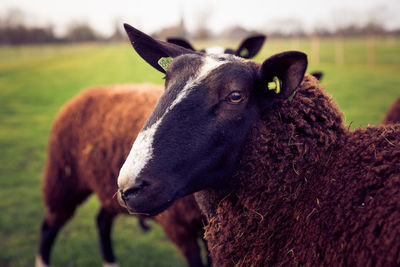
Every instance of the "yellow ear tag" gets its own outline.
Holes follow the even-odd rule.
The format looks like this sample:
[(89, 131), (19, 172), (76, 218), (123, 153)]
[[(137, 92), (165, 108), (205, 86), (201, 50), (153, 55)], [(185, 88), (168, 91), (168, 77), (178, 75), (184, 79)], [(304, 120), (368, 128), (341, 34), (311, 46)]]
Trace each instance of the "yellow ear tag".
[(166, 72), (173, 59), (171, 58), (173, 57), (161, 57), (158, 61), (158, 63)]
[(245, 57), (249, 55), (249, 52), (247, 48), (243, 48), (240, 52), (239, 54), (241, 57)]
[(273, 79), (273, 81), (268, 83), (268, 90), (274, 90), (276, 94), (280, 93), (281, 83), (281, 81), (277, 78), (279, 77), (274, 76)]

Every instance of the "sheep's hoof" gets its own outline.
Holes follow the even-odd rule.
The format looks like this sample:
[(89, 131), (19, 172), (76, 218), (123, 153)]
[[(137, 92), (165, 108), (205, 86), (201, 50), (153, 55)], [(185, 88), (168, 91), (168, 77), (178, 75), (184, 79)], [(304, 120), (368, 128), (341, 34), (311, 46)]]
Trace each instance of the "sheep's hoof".
[(47, 267), (50, 265), (45, 264), (42, 259), (40, 255), (37, 255), (36, 258), (35, 263), (35, 267)]
[(115, 262), (113, 263), (104, 262), (103, 265), (103, 267), (119, 267), (118, 263)]

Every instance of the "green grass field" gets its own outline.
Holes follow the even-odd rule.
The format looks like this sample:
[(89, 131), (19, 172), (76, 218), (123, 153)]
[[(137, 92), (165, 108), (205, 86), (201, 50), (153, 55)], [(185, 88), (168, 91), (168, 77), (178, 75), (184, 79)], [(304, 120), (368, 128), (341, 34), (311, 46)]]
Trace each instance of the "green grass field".
[[(21, 47), (0, 47), (0, 241), (0, 266), (32, 266), (37, 249), (39, 229), (44, 212), (40, 189), (42, 171), (46, 155), (47, 140), (51, 123), (61, 106), (70, 98), (78, 93), (84, 88), (98, 85), (149, 82), (162, 84), (162, 75), (142, 61), (128, 44), (112, 45), (86, 44), (85, 45)], [(366, 63), (366, 43), (361, 39), (344, 40), (344, 65), (335, 65), (335, 41), (327, 39), (320, 42), (320, 64), (310, 64), (309, 71), (322, 70), (325, 74), (322, 83), (338, 102), (345, 115), (346, 121), (352, 128), (366, 125), (379, 123), (388, 107), (400, 93), (400, 40), (376, 40), (376, 63), (374, 67), (368, 67)], [(177, 250), (164, 235), (161, 228), (154, 224), (150, 232), (142, 233), (135, 218), (120, 216), (115, 223), (113, 237), (116, 253), (121, 266), (184, 266), (184, 262)], [(52, 257), (53, 266), (101, 266), (101, 259), (94, 219), (99, 207), (96, 197), (93, 196), (79, 208), (75, 216), (61, 232), (56, 242)], [(292, 49), (293, 45), (292, 41), (268, 40), (265, 48), (255, 60), (260, 62), (268, 56), (277, 52)], [(309, 53), (312, 45), (306, 40), (300, 40), (297, 48)], [(211, 44), (195, 44), (199, 47)]]

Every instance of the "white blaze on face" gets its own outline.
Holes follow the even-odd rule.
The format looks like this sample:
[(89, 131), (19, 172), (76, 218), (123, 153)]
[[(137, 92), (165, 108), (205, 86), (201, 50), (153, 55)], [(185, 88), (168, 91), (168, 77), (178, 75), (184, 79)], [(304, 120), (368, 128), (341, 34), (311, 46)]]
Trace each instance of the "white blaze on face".
[(153, 145), (154, 137), (165, 116), (188, 95), (191, 90), (197, 84), (213, 70), (226, 62), (218, 61), (211, 57), (205, 57), (201, 66), (195, 77), (189, 79), (183, 89), (179, 93), (169, 107), (165, 111), (163, 115), (153, 124), (140, 132), (137, 137), (127, 158), (120, 171), (118, 179), (118, 185), (120, 189), (125, 190), (134, 185), (136, 178), (149, 161), (153, 158)]
[(216, 55), (224, 54), (225, 52), (225, 48), (219, 46), (215, 46), (213, 47), (212, 47), (205, 49), (206, 53), (209, 54), (218, 54)]

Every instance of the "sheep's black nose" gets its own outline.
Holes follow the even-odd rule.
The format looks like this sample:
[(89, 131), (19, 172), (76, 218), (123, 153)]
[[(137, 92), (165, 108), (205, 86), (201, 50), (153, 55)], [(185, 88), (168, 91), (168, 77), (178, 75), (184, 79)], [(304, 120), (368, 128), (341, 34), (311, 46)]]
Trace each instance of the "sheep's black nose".
[(126, 202), (128, 202), (146, 188), (150, 185), (150, 183), (146, 181), (142, 180), (138, 180), (140, 181), (136, 181), (136, 182), (133, 186), (126, 190), (125, 191), (121, 190), (120, 191), (122, 199)]

